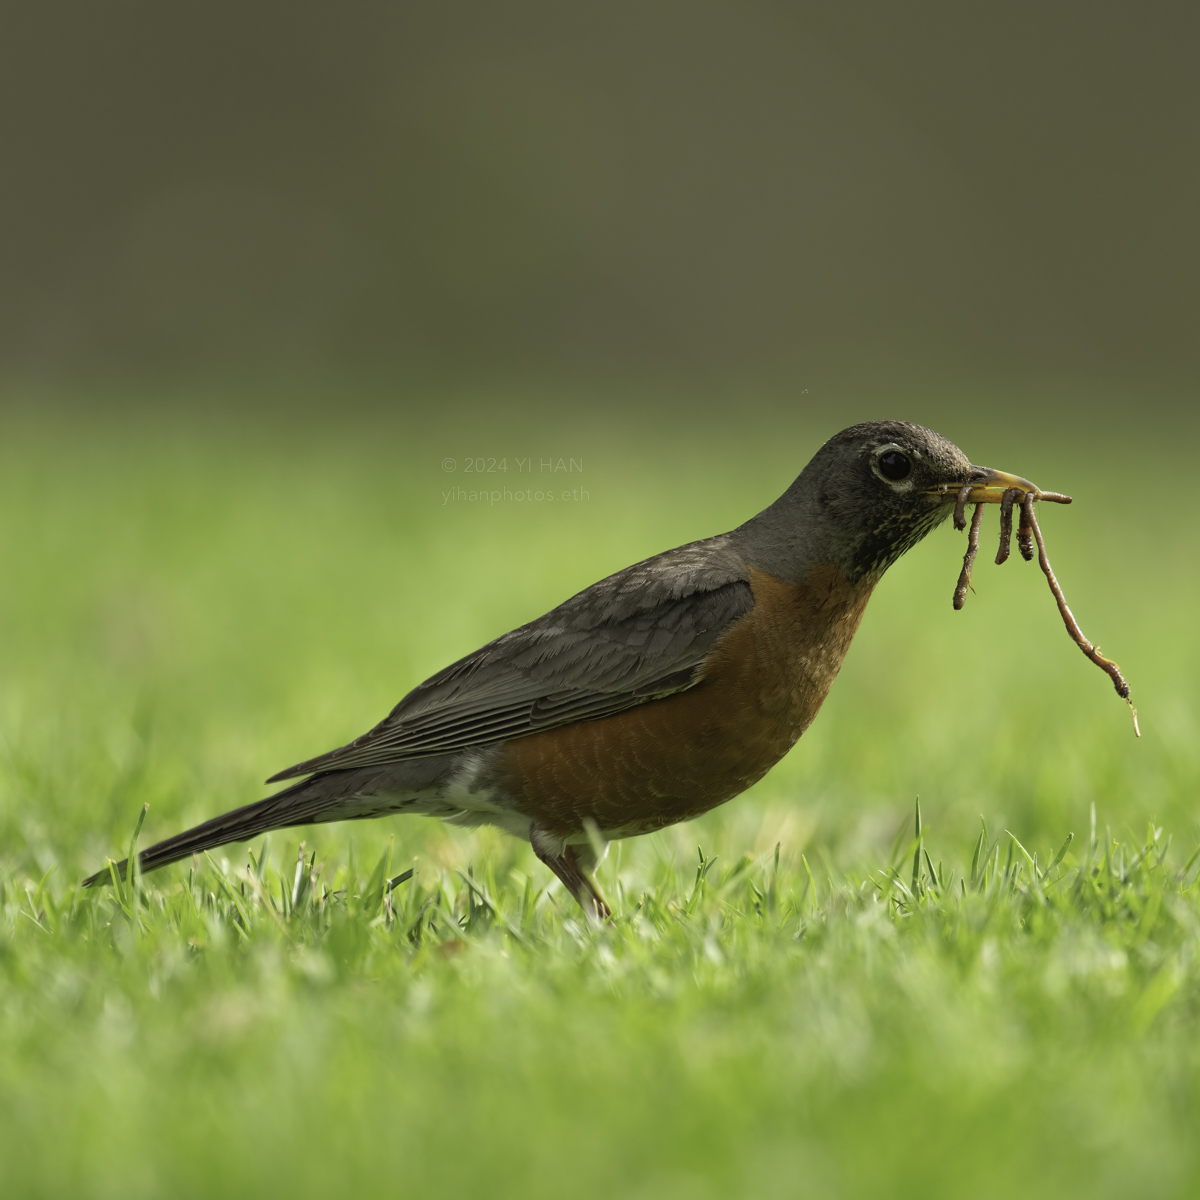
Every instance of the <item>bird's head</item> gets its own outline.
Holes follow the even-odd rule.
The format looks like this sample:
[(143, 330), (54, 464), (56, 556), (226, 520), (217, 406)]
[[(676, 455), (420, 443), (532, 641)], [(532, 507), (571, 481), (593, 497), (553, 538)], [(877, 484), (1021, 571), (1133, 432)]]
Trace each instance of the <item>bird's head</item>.
[(836, 566), (851, 582), (877, 578), (897, 559), (951, 514), (964, 486), (970, 486), (967, 502), (1000, 502), (1007, 489), (1040, 495), (1039, 489), (1026, 479), (973, 464), (957, 446), (930, 429), (906, 422), (880, 421), (848, 427), (825, 443), (780, 500), (744, 526), (746, 541), (762, 548), (775, 562), (760, 564), (775, 574), (790, 563), (786, 578), (801, 578), (817, 563)]

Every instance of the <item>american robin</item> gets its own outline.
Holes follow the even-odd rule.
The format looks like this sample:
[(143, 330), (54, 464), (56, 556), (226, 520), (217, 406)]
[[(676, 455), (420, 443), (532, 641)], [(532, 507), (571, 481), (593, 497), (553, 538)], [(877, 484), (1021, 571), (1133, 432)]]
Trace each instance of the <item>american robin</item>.
[(141, 869), (148, 871), (198, 852), (283, 827), (401, 813), (433, 814), (458, 825), (494, 824), (526, 840), (587, 912), (609, 915), (592, 875), (597, 841), (647, 833), (702, 814), (747, 789), (788, 751), (812, 722), (842, 664), (871, 592), (889, 566), (948, 516), (963, 485), (971, 485), (970, 502), (999, 501), (1008, 488), (1038, 494), (1030, 481), (971, 464), (957, 447), (930, 429), (889, 420), (855, 425), (829, 439), (780, 498), (733, 531), (669, 550), (606, 577), (537, 619), (492, 641), (414, 688), (379, 725), (347, 745), (290, 767), (267, 782), (306, 777), (270, 797), (224, 814), (141, 852)]

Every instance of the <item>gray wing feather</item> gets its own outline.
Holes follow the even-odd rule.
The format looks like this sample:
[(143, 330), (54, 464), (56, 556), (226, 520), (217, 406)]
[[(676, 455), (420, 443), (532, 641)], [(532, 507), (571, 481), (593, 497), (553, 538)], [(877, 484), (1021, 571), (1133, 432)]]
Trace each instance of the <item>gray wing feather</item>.
[(670, 550), (600, 581), (536, 620), (506, 634), (443, 670), (411, 691), (380, 724), (348, 745), (280, 772), (268, 783), (322, 770), (376, 766), (408, 758), (451, 753), (579, 721), (606, 716), (693, 685), (698, 670), (721, 633), (754, 607), (746, 567), (721, 536)]

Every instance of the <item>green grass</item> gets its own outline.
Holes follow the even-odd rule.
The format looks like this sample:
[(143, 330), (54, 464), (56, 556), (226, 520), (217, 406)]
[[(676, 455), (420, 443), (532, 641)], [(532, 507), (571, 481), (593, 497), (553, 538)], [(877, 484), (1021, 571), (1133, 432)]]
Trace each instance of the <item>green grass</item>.
[[(980, 565), (966, 610), (949, 609), (962, 540), (943, 528), (888, 574), (824, 712), (790, 757), (749, 793), (695, 823), (614, 846), (599, 873), (617, 915), (611, 926), (590, 928), (521, 842), (411, 818), (292, 830), (108, 890), (80, 893), (76, 881), (109, 857), (122, 857), (145, 804), (142, 844), (261, 795), (264, 775), (361, 732), (424, 675), (628, 561), (735, 524), (779, 493), (823, 435), (854, 418), (758, 411), (681, 440), (654, 411), (529, 413), (470, 407), (415, 425), (397, 413), (165, 416), (142, 411), (103, 421), (75, 408), (12, 409), (0, 427), (0, 1181), (4, 1196), (314, 1195), (377, 1192), (538, 1197), (1193, 1195), (1200, 1175), (1200, 938), (1196, 596), (1195, 499), (1175, 495), (1191, 445), (1140, 448), (1133, 436), (1018, 438), (1006, 424), (913, 410), (981, 460), (1077, 494), (1077, 505), (1042, 518), (1053, 562), (1085, 630), (1120, 662), (1133, 686), (1146, 736), (1135, 742), (1124, 706), (1066, 638), (1036, 567)], [(589, 496), (567, 505), (442, 504), (444, 457), (576, 455)]]

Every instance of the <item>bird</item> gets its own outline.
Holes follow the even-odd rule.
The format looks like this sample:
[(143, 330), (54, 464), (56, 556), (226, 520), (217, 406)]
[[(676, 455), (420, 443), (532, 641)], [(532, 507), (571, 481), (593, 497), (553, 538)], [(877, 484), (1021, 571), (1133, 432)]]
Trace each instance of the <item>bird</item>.
[[(665, 551), (600, 580), (538, 618), (489, 642), (413, 688), (380, 723), (348, 744), (271, 775), (268, 784), (296, 780), (283, 790), (152, 845), (138, 855), (143, 873), (213, 848), (286, 827), (406, 813), (432, 815), (461, 826), (494, 825), (526, 841), (591, 919), (606, 920), (612, 912), (593, 875), (604, 845), (697, 817), (748, 789), (791, 749), (815, 718), (846, 656), (873, 590), (888, 568), (964, 502), (999, 503), (1007, 490), (1040, 495), (1027, 479), (973, 464), (956, 445), (930, 429), (900, 420), (852, 425), (828, 439), (779, 498), (737, 528)], [(91, 886), (113, 878), (111, 866), (83, 881)]]

